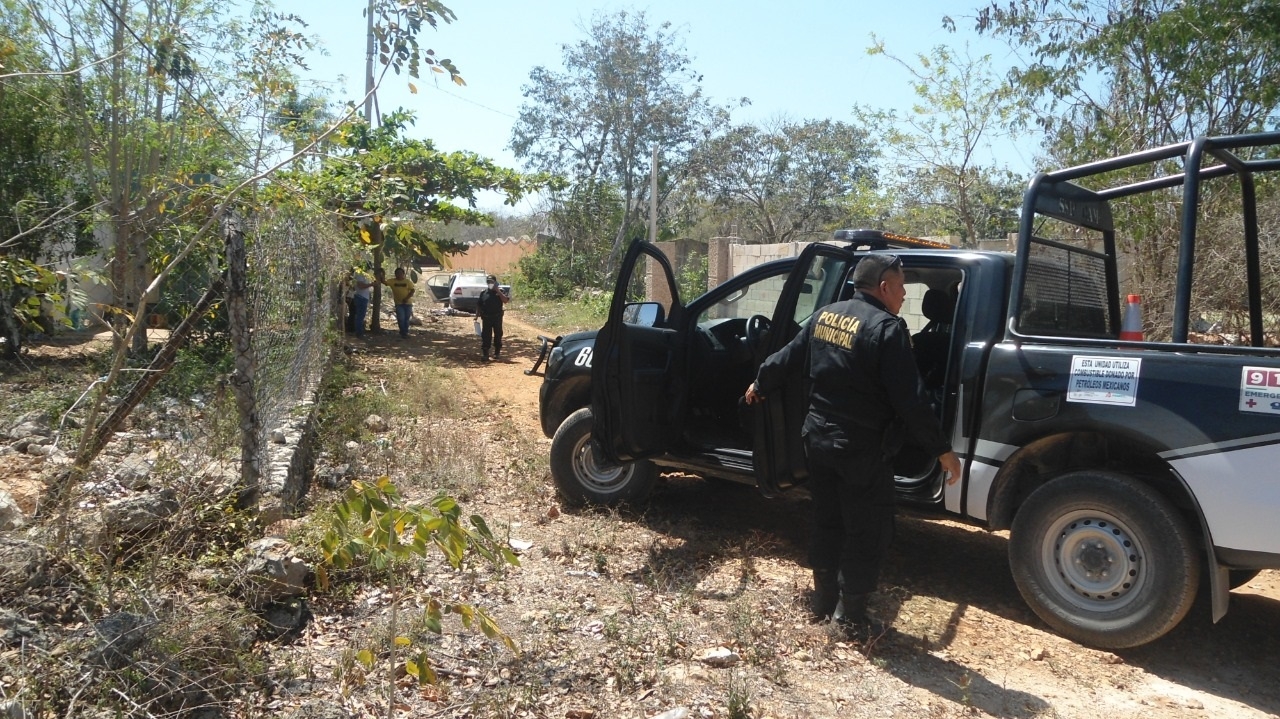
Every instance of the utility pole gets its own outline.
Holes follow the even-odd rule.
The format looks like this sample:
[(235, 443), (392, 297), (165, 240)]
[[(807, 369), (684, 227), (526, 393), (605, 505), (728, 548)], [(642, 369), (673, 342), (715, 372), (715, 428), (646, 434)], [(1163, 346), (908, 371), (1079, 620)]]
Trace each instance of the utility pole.
[(369, 0), (367, 10), (367, 31), (365, 101), (364, 112), (365, 120), (371, 129), (373, 126), (373, 95), (374, 83), (373, 70), (376, 47), (374, 31), (374, 24), (375, 0)]
[(658, 146), (655, 144), (652, 151), (651, 169), (650, 178), (650, 202), (649, 225), (649, 241), (655, 244), (658, 240), (657, 231), (657, 190), (658, 185), (657, 181), (658, 163)]
[[(383, 258), (381, 224), (380, 218), (375, 216), (368, 219), (368, 228), (374, 248), (373, 255), (375, 280), (370, 299), (370, 331), (375, 332), (380, 330), (381, 288), (380, 276)], [(368, 128), (372, 130), (374, 126), (374, 60), (376, 49), (374, 26), (375, 0), (368, 0), (367, 15), (366, 76), (364, 114)]]

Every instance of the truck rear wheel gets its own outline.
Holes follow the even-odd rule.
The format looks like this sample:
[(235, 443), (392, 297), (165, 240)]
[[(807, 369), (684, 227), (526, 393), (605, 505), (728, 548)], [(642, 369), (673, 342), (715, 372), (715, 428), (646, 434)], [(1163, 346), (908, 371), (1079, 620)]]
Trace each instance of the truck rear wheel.
[(566, 503), (575, 506), (590, 504), (610, 506), (641, 501), (650, 493), (656, 478), (656, 470), (650, 462), (642, 461), (614, 464), (605, 460), (593, 446), (590, 440), (594, 420), (589, 408), (582, 408), (569, 415), (554, 433), (550, 453), (550, 466), (552, 477), (559, 493)]
[(1109, 472), (1077, 471), (1058, 477), (1033, 492), (1014, 517), (1009, 545), (1011, 570), (1021, 594), (1037, 615), (1061, 635), (1094, 647), (1116, 649), (1137, 646), (1161, 637), (1183, 619), (1195, 598), (1201, 565), (1183, 518), (1167, 499), (1148, 486), (1125, 476)]

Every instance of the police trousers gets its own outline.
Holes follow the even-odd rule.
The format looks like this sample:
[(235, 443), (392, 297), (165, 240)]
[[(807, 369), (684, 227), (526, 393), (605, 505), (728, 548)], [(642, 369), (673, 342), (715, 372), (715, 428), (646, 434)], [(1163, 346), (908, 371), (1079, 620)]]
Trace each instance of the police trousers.
[(895, 496), (892, 464), (878, 444), (861, 450), (833, 451), (806, 443), (809, 478), (808, 484), (812, 499), (812, 531), (809, 552), (809, 564), (815, 570), (840, 570), (843, 594), (865, 594), (874, 591), (894, 532)]
[(480, 319), (482, 328), (481, 335), (482, 352), (485, 357), (489, 356), (490, 347), (492, 346), (497, 354), (501, 353), (503, 341), (503, 314), (491, 316), (480, 315)]

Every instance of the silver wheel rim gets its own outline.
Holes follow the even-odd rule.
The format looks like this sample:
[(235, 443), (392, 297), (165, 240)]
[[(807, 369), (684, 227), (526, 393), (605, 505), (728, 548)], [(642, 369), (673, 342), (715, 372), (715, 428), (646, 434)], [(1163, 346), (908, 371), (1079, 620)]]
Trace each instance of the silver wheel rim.
[(619, 465), (606, 462), (597, 456), (590, 446), (590, 435), (585, 435), (577, 441), (572, 454), (572, 460), (574, 475), (585, 488), (597, 493), (606, 494), (618, 491), (628, 483), (634, 470), (634, 464)]
[(1045, 536), (1042, 551), (1042, 566), (1050, 584), (1057, 594), (1077, 608), (1098, 612), (1113, 611), (1127, 606), (1140, 595), (1139, 587), (1146, 582), (1149, 571), (1145, 568), (1147, 552), (1140, 537), (1114, 516), (1097, 510), (1080, 510), (1060, 517)]

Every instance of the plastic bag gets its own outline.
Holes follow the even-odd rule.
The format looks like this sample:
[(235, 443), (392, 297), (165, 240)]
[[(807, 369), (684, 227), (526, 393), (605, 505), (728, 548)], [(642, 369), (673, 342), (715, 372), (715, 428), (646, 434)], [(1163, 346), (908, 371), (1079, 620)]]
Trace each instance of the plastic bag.
[(475, 334), (478, 336), (482, 335), (482, 326), (480, 320), (476, 319), (473, 324)]

